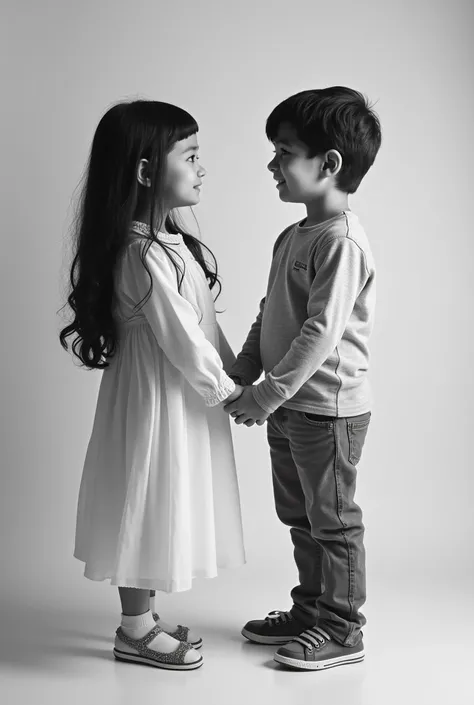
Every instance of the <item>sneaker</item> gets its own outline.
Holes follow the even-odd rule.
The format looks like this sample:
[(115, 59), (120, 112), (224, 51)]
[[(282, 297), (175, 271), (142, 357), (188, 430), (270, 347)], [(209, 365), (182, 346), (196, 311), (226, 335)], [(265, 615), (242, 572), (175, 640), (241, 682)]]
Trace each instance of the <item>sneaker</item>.
[(329, 635), (322, 629), (318, 627), (304, 630), (300, 635), (284, 646), (278, 649), (274, 656), (274, 661), (289, 667), (300, 670), (320, 670), (342, 665), (360, 662), (364, 659), (364, 648), (362, 638), (356, 646), (348, 647), (333, 641)]
[(165, 632), (179, 641), (189, 643), (195, 649), (201, 648), (203, 644), (203, 639), (189, 629), (189, 627), (178, 625), (174, 627), (162, 621), (157, 613), (153, 613), (153, 617), (155, 621), (161, 628)]
[(176, 649), (168, 653), (163, 653), (147, 647), (163, 630), (157, 625), (141, 639), (134, 639), (126, 635), (121, 626), (117, 629), (113, 653), (115, 658), (120, 661), (139, 663), (170, 670), (194, 670), (202, 666), (203, 658), (191, 645), (168, 636), (168, 638), (176, 643)]
[(252, 642), (271, 645), (285, 644), (290, 642), (304, 630), (306, 626), (292, 616), (291, 612), (271, 611), (264, 620), (257, 620), (249, 621), (242, 630), (242, 635)]

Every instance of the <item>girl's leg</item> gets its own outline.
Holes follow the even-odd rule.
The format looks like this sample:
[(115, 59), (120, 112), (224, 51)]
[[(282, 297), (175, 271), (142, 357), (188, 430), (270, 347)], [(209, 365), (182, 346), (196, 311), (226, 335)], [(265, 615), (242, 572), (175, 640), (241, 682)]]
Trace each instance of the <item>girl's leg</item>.
[(122, 615), (135, 616), (141, 615), (149, 611), (150, 607), (150, 590), (122, 587), (118, 587), (122, 608)]

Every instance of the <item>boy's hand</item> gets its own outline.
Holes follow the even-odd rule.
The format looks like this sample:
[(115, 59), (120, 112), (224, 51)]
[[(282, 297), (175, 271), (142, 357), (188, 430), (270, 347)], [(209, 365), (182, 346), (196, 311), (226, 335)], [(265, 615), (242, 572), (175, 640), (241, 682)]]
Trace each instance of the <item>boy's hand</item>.
[(253, 396), (251, 386), (245, 386), (242, 393), (236, 400), (228, 402), (223, 409), (234, 418), (236, 424), (244, 424), (250, 426), (256, 423), (261, 426), (270, 415), (266, 412), (258, 405)]
[(225, 400), (225, 402), (229, 403), (235, 401), (242, 395), (244, 388), (242, 385), (236, 383), (235, 385), (235, 389)]

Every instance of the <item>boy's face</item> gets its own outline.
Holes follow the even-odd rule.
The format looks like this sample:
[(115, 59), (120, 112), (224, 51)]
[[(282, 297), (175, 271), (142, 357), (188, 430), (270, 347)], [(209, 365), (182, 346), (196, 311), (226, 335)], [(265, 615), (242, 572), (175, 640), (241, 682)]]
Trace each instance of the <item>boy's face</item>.
[(275, 148), (275, 156), (267, 166), (277, 183), (277, 187), (281, 201), (296, 203), (309, 203), (322, 194), (324, 182), (322, 176), (323, 156), (308, 158), (308, 147), (298, 139), (296, 131), (290, 124), (285, 122), (280, 125), (277, 136), (273, 143)]

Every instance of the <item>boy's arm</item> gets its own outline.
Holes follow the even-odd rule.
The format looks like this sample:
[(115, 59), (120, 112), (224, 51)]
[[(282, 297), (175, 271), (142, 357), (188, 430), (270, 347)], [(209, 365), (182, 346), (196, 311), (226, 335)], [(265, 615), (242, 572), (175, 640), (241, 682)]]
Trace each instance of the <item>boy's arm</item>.
[[(266, 297), (260, 301), (259, 313), (251, 328), (243, 347), (237, 358), (237, 360), (229, 375), (237, 384), (248, 385), (253, 384), (260, 376), (263, 370), (263, 366), (260, 353), (260, 336), (262, 319)], [(272, 256), (272, 261), (283, 240), (294, 225), (290, 225), (281, 232), (274, 244)]]
[(219, 354), (222, 361), (225, 372), (229, 375), (232, 368), (235, 363), (236, 359), (235, 355), (222, 330), (221, 326), (218, 324), (219, 346)]
[(318, 369), (335, 349), (340, 341), (354, 308), (356, 300), (366, 284), (369, 277), (364, 253), (352, 239), (340, 238), (329, 243), (317, 256), (314, 261), (316, 274), (310, 290), (308, 304), (308, 317), (303, 326), (299, 335), (294, 339), (288, 352), (259, 385), (253, 388), (253, 394), (256, 401), (264, 411), (271, 413), (283, 403), (295, 395), (301, 387)]
[(261, 324), (265, 301), (265, 296), (260, 303), (260, 309), (256, 319), (252, 325), (243, 347), (229, 373), (230, 378), (239, 384), (248, 385), (253, 384), (260, 376), (263, 369), (260, 352), (260, 338)]

